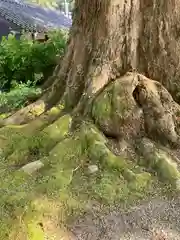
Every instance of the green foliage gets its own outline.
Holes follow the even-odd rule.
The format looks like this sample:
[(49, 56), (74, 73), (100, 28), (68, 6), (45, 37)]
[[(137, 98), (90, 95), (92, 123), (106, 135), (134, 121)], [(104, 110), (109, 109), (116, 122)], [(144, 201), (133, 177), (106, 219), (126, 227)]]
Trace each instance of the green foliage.
[(50, 32), (49, 35), (50, 39), (44, 43), (34, 42), (22, 36), (20, 40), (17, 40), (14, 35), (9, 35), (7, 39), (3, 38), (0, 44), (0, 88), (3, 89), (10, 90), (14, 82), (19, 83), (26, 83), (30, 81), (32, 84), (37, 82), (41, 80), (43, 75), (48, 71), (52, 71), (55, 66), (57, 61), (56, 59), (64, 54), (67, 38), (67, 33), (64, 31), (58, 31), (54, 32)]
[(57, 1), (55, 0), (27, 0), (27, 2), (34, 3), (44, 7), (57, 7)]
[[(44, 7), (49, 7), (60, 8), (61, 10), (63, 9), (64, 11), (64, 2), (66, 1), (63, 0), (25, 0), (30, 3), (34, 3)], [(67, 3), (69, 4), (69, 10), (72, 11), (74, 4), (75, 1), (73, 0), (66, 0)]]
[(18, 109), (22, 107), (27, 103), (28, 103), (27, 100), (28, 98), (32, 98), (34, 99), (38, 97), (41, 93), (41, 89), (37, 88), (34, 86), (30, 86), (31, 83), (29, 82), (26, 84), (19, 84), (13, 85), (13, 89), (10, 92), (6, 93), (4, 92), (0, 94), (0, 112), (3, 113), (11, 111)]

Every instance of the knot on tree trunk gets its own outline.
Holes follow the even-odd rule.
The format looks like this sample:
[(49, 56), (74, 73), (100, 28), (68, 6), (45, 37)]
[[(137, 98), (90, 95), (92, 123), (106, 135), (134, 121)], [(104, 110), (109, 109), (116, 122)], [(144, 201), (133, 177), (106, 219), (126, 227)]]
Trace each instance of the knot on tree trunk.
[(114, 82), (109, 84), (105, 89), (95, 100), (92, 109), (92, 115), (95, 122), (106, 136), (114, 137), (120, 139), (120, 138), (131, 139), (139, 137), (146, 136), (162, 144), (177, 144), (179, 140), (178, 132), (179, 130), (178, 122), (177, 118), (180, 111), (180, 107), (173, 99), (169, 92), (158, 82), (139, 74), (128, 73)]

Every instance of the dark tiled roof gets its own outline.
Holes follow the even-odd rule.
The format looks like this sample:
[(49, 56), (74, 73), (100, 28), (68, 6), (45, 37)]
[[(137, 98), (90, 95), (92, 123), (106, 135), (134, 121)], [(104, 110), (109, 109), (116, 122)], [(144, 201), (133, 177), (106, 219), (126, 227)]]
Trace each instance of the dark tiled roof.
[(64, 28), (70, 28), (71, 26), (71, 19), (70, 19), (63, 14), (58, 11), (46, 8), (44, 8), (34, 4), (29, 4), (25, 3), (21, 0), (0, 0), (0, 15), (4, 18), (11, 22), (15, 23), (17, 25), (28, 31), (40, 31), (38, 32), (44, 31), (49, 29)]

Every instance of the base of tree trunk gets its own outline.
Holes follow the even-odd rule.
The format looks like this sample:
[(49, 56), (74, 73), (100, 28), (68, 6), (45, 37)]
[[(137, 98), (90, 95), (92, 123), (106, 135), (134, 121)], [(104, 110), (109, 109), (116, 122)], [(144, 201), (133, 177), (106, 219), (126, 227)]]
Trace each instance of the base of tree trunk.
[[(68, 214), (75, 216), (86, 209), (87, 200), (103, 201), (107, 205), (126, 203), (127, 205), (139, 199), (147, 198), (156, 192), (162, 195), (161, 188), (154, 190), (154, 186), (166, 186), (176, 193), (180, 190), (180, 173), (177, 166), (178, 161), (179, 131), (179, 121), (180, 107), (173, 100), (170, 94), (161, 84), (142, 75), (133, 73), (127, 73), (122, 77), (110, 83), (94, 98), (91, 108), (91, 119), (82, 119), (81, 124), (76, 131), (71, 131), (73, 122), (73, 114), (63, 114), (58, 106), (51, 109), (26, 125), (6, 125), (0, 129), (1, 162), (0, 166), (3, 170), (1, 176), (4, 180), (1, 185), (1, 190), (7, 192), (0, 198), (3, 210), (1, 218), (4, 224), (0, 223), (0, 228), (3, 233), (3, 239), (16, 239), (13, 234), (18, 230), (19, 234), (26, 237), (37, 233), (42, 235), (49, 234), (48, 230), (44, 230), (48, 218), (55, 219), (60, 212), (62, 222), (66, 222)], [(44, 166), (37, 172), (37, 168), (29, 174), (23, 171), (25, 165), (37, 161)], [(13, 122), (7, 120), (8, 124)]]

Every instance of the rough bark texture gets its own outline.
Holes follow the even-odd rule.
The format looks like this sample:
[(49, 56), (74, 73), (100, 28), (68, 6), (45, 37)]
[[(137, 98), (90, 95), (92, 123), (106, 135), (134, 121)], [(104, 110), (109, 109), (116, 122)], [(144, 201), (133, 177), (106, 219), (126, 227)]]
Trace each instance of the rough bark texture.
[(144, 74), (148, 77), (159, 81), (172, 93), (177, 102), (179, 97), (178, 93), (179, 65), (179, 55), (180, 47), (178, 33), (179, 20), (178, 9), (178, 1), (170, 0), (165, 2), (153, 0), (148, 1), (142, 0), (105, 1), (97, 0), (84, 2), (80, 0), (75, 3), (75, 14), (70, 36), (68, 49), (60, 70), (57, 66), (54, 75), (55, 80), (42, 99), (46, 106), (45, 111), (55, 104), (62, 100), (66, 102), (67, 108), (72, 109), (78, 104), (79, 100), (86, 101), (91, 96), (99, 91), (109, 82), (129, 71), (134, 70)]
[(178, 86), (180, 69), (179, 66), (179, 53), (180, 49), (179, 28), (179, 18), (180, 16), (178, 11), (179, 5), (179, 1), (175, 0), (163, 2), (164, 1), (142, 1), (141, 8), (143, 26), (140, 39), (139, 45), (140, 57), (140, 65), (143, 66), (143, 72), (148, 76), (154, 79), (158, 79), (173, 95), (176, 100), (179, 100), (177, 94), (179, 90)]

